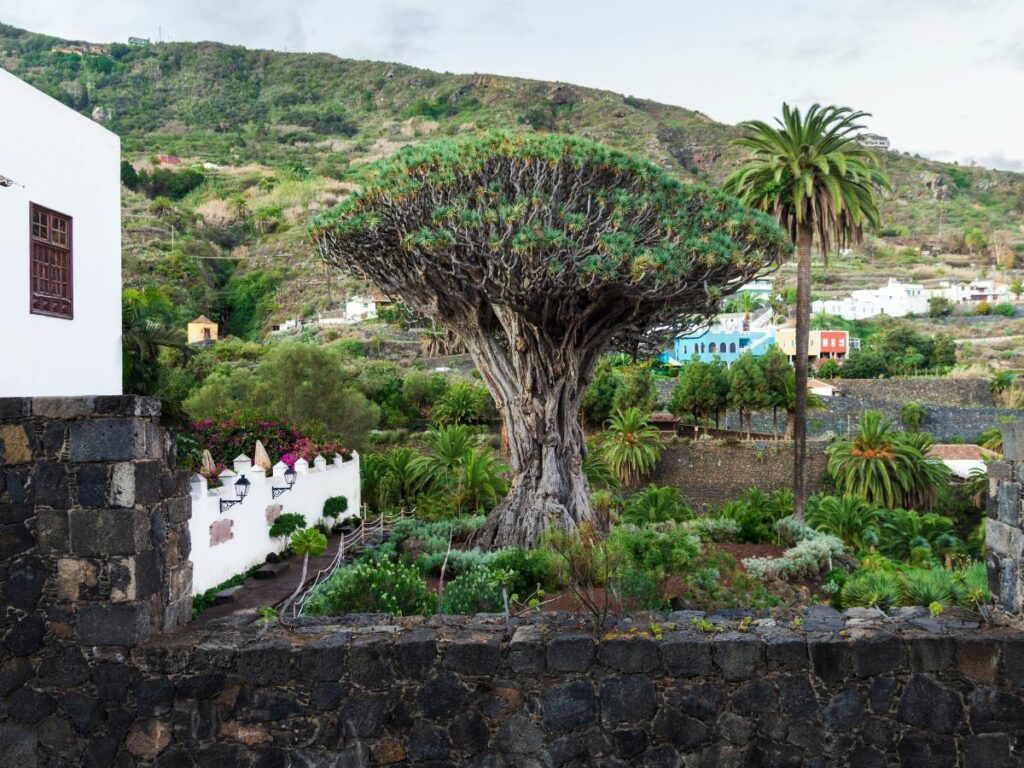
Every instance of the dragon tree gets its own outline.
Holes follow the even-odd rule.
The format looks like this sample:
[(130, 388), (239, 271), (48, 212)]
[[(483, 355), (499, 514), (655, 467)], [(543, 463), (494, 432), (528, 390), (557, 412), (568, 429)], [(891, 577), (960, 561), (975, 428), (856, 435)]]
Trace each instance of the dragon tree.
[(587, 450), (577, 411), (600, 354), (614, 344), (636, 346), (656, 343), (709, 321), (725, 296), (781, 261), (792, 249), (786, 235), (771, 218), (704, 186), (683, 184), (658, 167), (593, 142), (570, 136), (488, 134), (461, 141), (443, 140), (405, 149), (379, 165), (365, 189), (316, 219), (313, 236), (324, 259), (331, 265), (360, 272), (384, 291), (453, 330), (466, 346), (497, 404), (507, 435), (510, 462), (515, 474), (508, 496), (492, 511), (479, 537), (483, 546), (534, 546), (547, 525), (573, 529), (591, 518), (588, 483), (581, 466)]

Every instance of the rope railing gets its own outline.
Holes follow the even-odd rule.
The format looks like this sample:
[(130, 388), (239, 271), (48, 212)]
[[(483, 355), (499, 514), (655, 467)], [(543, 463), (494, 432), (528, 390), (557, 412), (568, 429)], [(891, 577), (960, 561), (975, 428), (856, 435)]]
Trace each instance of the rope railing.
[(387, 517), (383, 511), (374, 521), (368, 521), (364, 518), (358, 529), (340, 536), (337, 550), (330, 563), (318, 572), (313, 581), (298, 600), (294, 602), (291, 608), (292, 617), (296, 618), (301, 615), (307, 601), (317, 588), (330, 579), (339, 568), (345, 565), (353, 548), (357, 546), (364, 549), (368, 543), (374, 546), (384, 541), (401, 521), (414, 516), (415, 509), (408, 512), (404, 508), (399, 511), (397, 516)]

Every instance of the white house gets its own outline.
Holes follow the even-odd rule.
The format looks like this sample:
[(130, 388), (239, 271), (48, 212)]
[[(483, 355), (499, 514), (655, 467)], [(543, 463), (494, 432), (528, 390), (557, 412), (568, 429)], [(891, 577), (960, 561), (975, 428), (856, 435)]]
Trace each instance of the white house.
[(940, 283), (938, 288), (927, 290), (927, 295), (944, 298), (955, 304), (971, 303), (983, 301), (994, 303), (1013, 301), (1014, 297), (1010, 293), (1008, 285), (991, 279), (979, 279), (966, 283), (954, 283), (947, 281)]
[(0, 68), (0, 104), (4, 106), (0, 130), (0, 325), (4, 332), (4, 362), (0, 369), (0, 397), (106, 395), (122, 393), (121, 352), (121, 316), (120, 141), (114, 134)]
[(876, 289), (866, 289), (853, 291), (848, 298), (819, 300), (812, 303), (812, 313), (835, 315), (848, 320), (858, 320), (883, 315), (902, 317), (912, 314), (927, 314), (929, 294), (921, 284), (902, 283), (891, 277), (886, 284)]
[(345, 319), (352, 323), (356, 322), (375, 319), (377, 318), (377, 304), (374, 299), (360, 296), (354, 296), (346, 301), (345, 310)]
[(857, 136), (857, 141), (864, 146), (876, 148), (887, 149), (890, 147), (890, 142), (887, 137), (873, 133), (864, 133)]
[(767, 300), (773, 295), (773, 284), (771, 279), (767, 278), (755, 278), (739, 288), (737, 293), (752, 293), (755, 297)]
[(999, 454), (975, 444), (934, 444), (929, 452), (929, 458), (937, 459), (947, 466), (954, 477), (961, 479), (969, 479), (973, 472), (987, 472), (987, 462), (999, 458)]

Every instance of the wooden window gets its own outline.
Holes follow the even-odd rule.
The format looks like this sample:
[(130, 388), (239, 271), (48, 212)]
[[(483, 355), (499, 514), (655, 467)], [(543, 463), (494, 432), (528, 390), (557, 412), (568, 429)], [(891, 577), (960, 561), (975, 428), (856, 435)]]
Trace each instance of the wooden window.
[(30, 313), (69, 319), (73, 318), (73, 254), (72, 217), (30, 203)]

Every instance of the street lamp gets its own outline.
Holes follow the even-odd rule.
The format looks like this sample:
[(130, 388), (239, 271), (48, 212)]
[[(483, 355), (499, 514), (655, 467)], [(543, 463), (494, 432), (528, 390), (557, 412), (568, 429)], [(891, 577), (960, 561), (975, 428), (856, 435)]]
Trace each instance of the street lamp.
[(286, 486), (272, 486), (272, 498), (277, 498), (285, 492), (290, 491), (295, 483), (297, 478), (297, 473), (293, 466), (289, 466), (283, 474), (285, 480), (287, 484)]
[(235, 505), (243, 502), (249, 491), (251, 483), (244, 474), (234, 484), (235, 491), (238, 498), (234, 499), (220, 499), (220, 512), (222, 513), (226, 510)]

